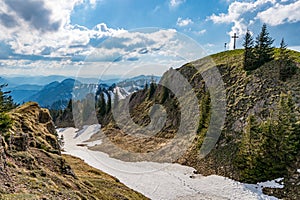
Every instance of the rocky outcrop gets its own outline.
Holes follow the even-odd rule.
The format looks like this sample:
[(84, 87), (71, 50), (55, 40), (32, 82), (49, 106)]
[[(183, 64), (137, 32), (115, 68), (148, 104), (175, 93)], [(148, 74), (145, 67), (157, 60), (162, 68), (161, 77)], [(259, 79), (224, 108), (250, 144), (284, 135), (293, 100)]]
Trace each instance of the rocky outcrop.
[(31, 147), (42, 149), (60, 155), (60, 147), (58, 143), (55, 127), (49, 112), (47, 109), (40, 108), (38, 104), (32, 102), (23, 105), (11, 112), (11, 117), (14, 122), (9, 139), (10, 145), (10, 150), (24, 151)]

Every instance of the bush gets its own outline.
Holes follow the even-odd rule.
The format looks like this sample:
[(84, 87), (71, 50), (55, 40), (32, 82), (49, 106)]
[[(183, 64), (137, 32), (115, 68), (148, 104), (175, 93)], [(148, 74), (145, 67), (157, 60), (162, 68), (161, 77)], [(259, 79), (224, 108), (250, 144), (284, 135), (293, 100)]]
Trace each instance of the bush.
[(9, 128), (11, 128), (12, 122), (12, 121), (8, 115), (6, 113), (2, 112), (1, 114), (0, 112), (0, 131), (2, 134), (8, 131)]

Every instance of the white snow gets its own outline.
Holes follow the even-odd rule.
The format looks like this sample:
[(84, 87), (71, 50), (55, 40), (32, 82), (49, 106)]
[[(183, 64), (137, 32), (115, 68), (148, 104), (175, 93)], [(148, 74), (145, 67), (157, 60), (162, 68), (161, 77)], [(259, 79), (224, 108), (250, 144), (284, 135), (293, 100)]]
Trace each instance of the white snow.
[(283, 178), (279, 178), (271, 181), (261, 182), (256, 185), (258, 185), (262, 187), (277, 188), (283, 188), (284, 186), (283, 182), (282, 184)]
[(146, 162), (124, 162), (110, 157), (104, 153), (96, 151), (92, 151), (83, 146), (79, 146), (76, 144), (81, 144), (88, 139), (96, 132), (100, 129), (100, 125), (90, 125), (92, 126), (87, 126), (81, 131), (76, 133), (77, 129), (73, 128), (57, 129), (59, 135), (64, 135), (64, 147), (65, 153), (81, 158), (88, 164), (109, 174), (119, 179), (122, 183), (152, 199), (188, 199), (195, 199), (199, 200), (204, 199), (245, 199), (249, 200), (254, 199), (261, 199), (272, 200), (277, 198), (262, 194), (261, 189), (262, 184), (258, 185), (245, 184), (223, 177), (215, 175), (207, 176), (206, 177), (198, 174), (194, 174), (195, 169), (190, 167), (184, 166), (177, 164)]

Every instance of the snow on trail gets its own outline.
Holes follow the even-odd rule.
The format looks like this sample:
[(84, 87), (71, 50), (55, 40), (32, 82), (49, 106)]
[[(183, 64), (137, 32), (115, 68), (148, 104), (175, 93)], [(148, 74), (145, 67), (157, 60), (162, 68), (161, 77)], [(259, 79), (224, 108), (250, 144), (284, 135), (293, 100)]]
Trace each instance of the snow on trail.
[[(190, 167), (184, 166), (177, 164), (146, 162), (126, 162), (111, 158), (106, 154), (101, 152), (88, 150), (87, 147), (82, 145), (93, 146), (102, 141), (97, 141), (94, 143), (84, 142), (100, 129), (100, 125), (92, 125), (90, 126), (85, 126), (83, 130), (76, 133), (77, 129), (73, 128), (57, 129), (59, 135), (63, 135), (64, 139), (64, 147), (65, 153), (81, 158), (88, 164), (109, 174), (119, 179), (122, 183), (152, 199), (161, 199), (165, 200), (170, 199), (186, 199), (184, 200), (195, 199), (199, 200), (204, 199), (222, 200), (220, 199), (243, 199), (247, 200), (256, 199), (260, 199), (273, 200), (278, 198), (265, 195), (262, 194), (260, 185), (245, 184), (223, 177), (215, 175), (207, 176), (206, 177), (198, 174), (194, 174), (195, 169)], [(76, 144), (82, 144), (79, 146)]]

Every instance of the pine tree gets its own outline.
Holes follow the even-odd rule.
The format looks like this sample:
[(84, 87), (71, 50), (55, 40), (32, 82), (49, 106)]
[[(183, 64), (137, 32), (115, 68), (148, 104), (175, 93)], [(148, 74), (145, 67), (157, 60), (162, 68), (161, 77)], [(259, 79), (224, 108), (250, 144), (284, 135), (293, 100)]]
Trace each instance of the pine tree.
[(264, 124), (264, 129), (263, 150), (262, 155), (264, 155), (264, 169), (266, 178), (270, 179), (282, 176), (287, 174), (287, 169), (296, 158), (300, 146), (299, 141), (300, 138), (298, 130), (299, 130), (299, 126), (297, 122), (297, 118), (295, 112), (295, 103), (293, 102), (291, 94), (281, 94), (279, 103), (276, 115), (270, 118), (267, 123)]
[(280, 80), (285, 81), (289, 78), (294, 74), (295, 74), (297, 68), (295, 64), (292, 61), (289, 56), (288, 49), (287, 51), (287, 46), (285, 43), (284, 38), (282, 38), (280, 45), (279, 51), (279, 55), (278, 59), (279, 63), (279, 74)]
[(151, 99), (155, 92), (156, 88), (156, 84), (153, 82), (150, 83), (149, 94), (149, 99)]
[(236, 160), (238, 164), (238, 166), (241, 170), (240, 172), (242, 180), (249, 182), (255, 182), (262, 173), (260, 169), (260, 162), (261, 158), (260, 157), (261, 145), (262, 133), (262, 129), (255, 116), (252, 115), (247, 118), (247, 126), (245, 127), (245, 131), (243, 134)]
[(111, 96), (109, 92), (105, 93), (107, 94), (107, 99), (108, 97), (106, 108), (106, 113), (109, 113), (111, 111), (111, 107), (112, 101), (111, 100)]
[(255, 43), (255, 53), (256, 61), (255, 68), (257, 68), (270, 61), (274, 59), (274, 47), (272, 47), (272, 45), (274, 41), (269, 35), (266, 24), (263, 24), (260, 34), (257, 37)]
[(10, 94), (10, 91), (3, 92), (3, 88), (7, 86), (7, 84), (3, 84), (1, 85), (0, 86), (0, 112), (6, 112), (16, 107), (17, 106), (13, 101), (12, 97), (8, 94)]
[(253, 46), (254, 44), (253, 38), (249, 30), (248, 29), (244, 38), (244, 42), (243, 45), (245, 49), (244, 54), (244, 69), (246, 70), (250, 70), (254, 69), (254, 63), (255, 59)]
[(287, 45), (284, 40), (284, 39), (283, 37), (280, 44), (279, 53), (279, 57), (278, 57), (280, 61), (288, 60), (290, 59), (289, 56), (287, 49)]
[(146, 92), (149, 88), (148, 82), (146, 81), (144, 88), (144, 89)]
[(99, 116), (104, 116), (106, 113), (106, 103), (104, 95), (104, 92), (101, 92), (100, 95), (100, 97), (98, 101), (98, 112)]
[(8, 85), (4, 84), (2, 85), (0, 85), (0, 134), (2, 134), (8, 131), (12, 124), (12, 122), (10, 118), (7, 114), (7, 112), (16, 107), (16, 105), (13, 101), (11, 96), (9, 96), (9, 93), (11, 92), (3, 92), (2, 89)]

